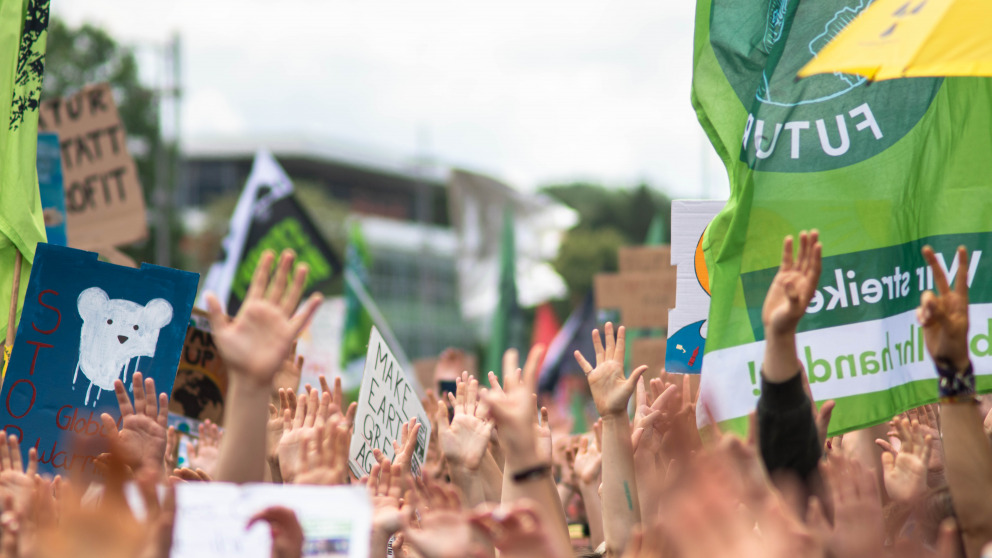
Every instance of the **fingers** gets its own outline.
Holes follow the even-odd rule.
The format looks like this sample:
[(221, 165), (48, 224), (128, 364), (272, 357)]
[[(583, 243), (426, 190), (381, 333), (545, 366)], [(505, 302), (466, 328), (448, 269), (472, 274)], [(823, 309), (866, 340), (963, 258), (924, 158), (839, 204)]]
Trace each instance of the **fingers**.
[(280, 304), (286, 289), (287, 279), (295, 257), (295, 253), (290, 249), (284, 249), (280, 256), (274, 279), (268, 286), (265, 298), (275, 304)]
[(603, 362), (605, 358), (605, 353), (599, 331), (598, 329), (594, 329), (592, 333), (592, 338), (594, 347), (595, 357), (595, 362), (597, 366)]
[[(260, 297), (265, 293), (268, 284), (268, 280), (275, 256), (273, 250), (264, 250), (254, 271), (248, 291), (244, 299), (246, 301)], [(242, 308), (247, 305), (242, 304)]]
[(313, 293), (308, 299), (302, 308), (290, 319), (290, 324), (294, 332), (294, 337), (298, 336), (300, 332), (304, 329), (318, 309), (324, 297), (319, 293)]
[(613, 325), (611, 322), (607, 322), (604, 327), (605, 333), (605, 349), (604, 356), (605, 360), (613, 360), (616, 352), (616, 340)]
[(782, 257), (780, 267), (780, 272), (788, 271), (792, 269), (793, 265), (793, 237), (790, 235), (783, 240), (783, 246)]
[(625, 357), (625, 335), (626, 329), (624, 326), (620, 326), (617, 331), (616, 342), (613, 358), (614, 361), (623, 364)]
[(584, 373), (587, 377), (593, 370), (593, 368), (590, 364), (582, 355), (578, 350), (574, 351), (574, 356), (577, 362)]
[(157, 399), (154, 379), (149, 377), (144, 379), (144, 386), (145, 412), (147, 416), (156, 417), (158, 413)]
[(288, 315), (296, 310), (303, 295), (309, 273), (309, 265), (302, 263), (296, 267), (293, 279), (293, 284), (282, 299), (280, 304), (284, 312)]
[[(627, 382), (631, 387), (636, 386), (637, 382), (642, 378), (643, 374), (647, 371), (648, 367), (646, 365), (642, 365), (632, 371), (629, 378), (628, 377)], [(622, 327), (621, 330), (622, 333)]]
[[(122, 419), (135, 413), (135, 411), (127, 394), (124, 384), (119, 380), (115, 380), (114, 385), (114, 390), (118, 403)], [(140, 377), (140, 373), (135, 373), (132, 382), (135, 387), (136, 391), (144, 388), (140, 388), (141, 382), (136, 380)]]
[(539, 371), (539, 367), (545, 352), (546, 347), (542, 344), (536, 344), (530, 350), (522, 372), (522, 383), (532, 392), (536, 392), (537, 378)]
[(222, 330), (230, 320), (225, 311), (221, 303), (215, 294), (211, 292), (206, 294), (206, 299), (208, 318), (212, 331), (217, 332)]
[(12, 471), (12, 463), (9, 442), (5, 431), (0, 430), (0, 435), (3, 438), (0, 444), (0, 471)]
[(955, 291), (967, 299), (968, 293), (968, 273), (969, 269), (968, 260), (968, 254), (966, 248), (963, 246), (959, 246), (957, 250), (957, 255), (959, 262), (959, 264), (955, 280)]
[[(517, 350), (511, 347), (504, 352), (502, 360), (502, 369), (504, 381), (519, 367), (519, 354)], [(494, 384), (491, 382), (490, 386), (497, 386), (498, 384)]]
[(6, 444), (9, 448), (9, 460), (10, 470), (18, 472), (24, 472), (24, 466), (18, 440), (16, 435), (10, 435), (6, 440)]
[(942, 295), (949, 293), (950, 291), (947, 279), (942, 268), (939, 264), (932, 247), (925, 245), (922, 250), (922, 255), (930, 267), (933, 277), (934, 286), (939, 294)]

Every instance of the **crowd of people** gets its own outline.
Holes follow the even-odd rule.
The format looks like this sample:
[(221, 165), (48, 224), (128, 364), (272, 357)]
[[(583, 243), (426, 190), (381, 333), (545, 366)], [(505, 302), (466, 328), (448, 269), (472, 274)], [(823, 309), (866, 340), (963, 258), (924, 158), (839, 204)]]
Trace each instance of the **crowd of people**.
[[(886, 424), (827, 438), (833, 402), (815, 405), (796, 348), (796, 330), (815, 291), (820, 273), (821, 248), (816, 231), (799, 235), (797, 255), (791, 238), (785, 238), (781, 265), (765, 299), (762, 314), (766, 340), (759, 399), (745, 438), (724, 431), (708, 419), (706, 400), (695, 397), (688, 378), (648, 373), (642, 365), (625, 374), (625, 328), (606, 323), (603, 333), (592, 331), (595, 354), (576, 354), (600, 418), (589, 432), (578, 434), (553, 427), (548, 410), (537, 405), (536, 376), (543, 349), (535, 345), (520, 367), (517, 352), (507, 351), (500, 376), (490, 372), (486, 383), (464, 372), (444, 400), (430, 391), (423, 403), (431, 419), (428, 452), (419, 476), (410, 472), (420, 425), (415, 419), (404, 425), (392, 459), (378, 452), (369, 476), (355, 479), (347, 464), (356, 406), (345, 402), (339, 381), (299, 389), (300, 363), (291, 355), (294, 341), (319, 305), (319, 294), (302, 301), (307, 270), (289, 252), (262, 256), (243, 305), (235, 317), (226, 316), (217, 299), (208, 297), (211, 329), (229, 375), (223, 430), (206, 423), (189, 451), (189, 467), (176, 468), (177, 433), (167, 426), (167, 396), (156, 392), (154, 382), (134, 374), (133, 402), (122, 382), (115, 386), (123, 420), (101, 417), (111, 448), (98, 459), (98, 475), (48, 478), (37, 475), (36, 449), (22, 449), (15, 435), (0, 443), (0, 558), (84, 556), (162, 558), (170, 556), (176, 513), (175, 485), (184, 482), (265, 482), (304, 485), (366, 485), (373, 508), (369, 555), (430, 558), (607, 556), (618, 558), (967, 557), (992, 556), (992, 507), (992, 416), (987, 399), (977, 395), (968, 349), (967, 253), (961, 248), (953, 290), (929, 247), (922, 251), (935, 275), (935, 292), (924, 293), (917, 312), (938, 380), (934, 404), (907, 410)], [(289, 508), (272, 507), (251, 519), (270, 525), (273, 558), (301, 557), (304, 537), (298, 518)], [(135, 483), (144, 502), (144, 513), (134, 514), (124, 495), (125, 483)], [(578, 547), (568, 524), (587, 524), (587, 548)]]

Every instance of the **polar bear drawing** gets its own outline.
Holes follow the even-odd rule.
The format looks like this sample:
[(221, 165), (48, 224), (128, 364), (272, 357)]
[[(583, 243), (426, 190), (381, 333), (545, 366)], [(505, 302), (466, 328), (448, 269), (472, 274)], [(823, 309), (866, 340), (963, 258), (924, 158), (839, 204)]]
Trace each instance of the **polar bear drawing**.
[(98, 287), (91, 287), (81, 292), (77, 300), (77, 309), (83, 321), (81, 329), (79, 357), (73, 380), (74, 387), (80, 370), (90, 381), (84, 403), (89, 405), (91, 388), (96, 385), (97, 393), (92, 402), (95, 406), (103, 390), (113, 390), (114, 381), (119, 378), (126, 383), (127, 368), (132, 358), (144, 356), (152, 357), (155, 353), (160, 329), (172, 321), (173, 313), (172, 304), (161, 298), (151, 300), (144, 306), (125, 299), (110, 299), (105, 291)]

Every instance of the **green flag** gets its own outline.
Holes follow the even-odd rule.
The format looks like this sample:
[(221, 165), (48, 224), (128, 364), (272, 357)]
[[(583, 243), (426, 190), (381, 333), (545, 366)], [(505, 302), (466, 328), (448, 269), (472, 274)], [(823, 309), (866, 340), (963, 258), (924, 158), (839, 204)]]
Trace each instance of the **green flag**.
[(992, 253), (992, 199), (992, 80), (973, 78), (919, 78), (870, 83), (855, 75), (831, 74), (795, 80), (797, 70), (871, 2), (866, 0), (697, 0), (692, 101), (701, 124), (727, 168), (731, 186), (730, 200), (707, 231), (704, 247), (713, 289), (701, 391), (717, 418), (743, 430), (758, 395), (764, 336), (760, 316), (764, 296), (779, 264), (783, 236), (814, 228), (821, 230), (824, 258), (819, 289), (799, 327), (798, 350), (816, 400), (837, 399), (830, 431), (834, 434), (882, 422), (896, 413), (937, 399), (936, 379), (913, 313), (922, 292), (933, 283), (919, 252), (924, 243), (933, 245), (948, 270), (957, 270), (952, 251), (959, 243), (968, 246), (971, 257), (971, 349), (981, 391), (992, 388)]
[(341, 353), (341, 369), (349, 369), (349, 365), (356, 362), (364, 363), (373, 319), (360, 296), (359, 289), (367, 290), (368, 269), (371, 265), (371, 255), (364, 239), (360, 225), (356, 222), (349, 228), (345, 262), (346, 271), (353, 280), (344, 282), (345, 312)]
[(522, 313), (517, 300), (514, 222), (512, 209), (508, 207), (504, 211), (500, 245), (499, 300), (493, 315), (488, 347), (486, 353), (486, 367), (482, 370), (493, 371), (502, 382), (502, 356), (507, 349), (515, 348), (521, 351), (521, 365), (526, 356), (527, 345), (524, 341), (524, 325)]
[(0, 225), (0, 339), (5, 339), (11, 296), (15, 255), (18, 251), (23, 257), (17, 315), (25, 293), (37, 243), (46, 240), (36, 169), (38, 111), (43, 76), (49, 12), (49, 0), (4, 0), (0, 5), (0, 107), (10, 108), (0, 123)]

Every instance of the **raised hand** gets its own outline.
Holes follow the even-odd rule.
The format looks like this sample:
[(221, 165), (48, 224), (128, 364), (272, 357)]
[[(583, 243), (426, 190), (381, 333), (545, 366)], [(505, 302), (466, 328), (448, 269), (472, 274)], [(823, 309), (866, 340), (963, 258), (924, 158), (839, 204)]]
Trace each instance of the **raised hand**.
[(460, 558), (484, 556), (482, 546), (473, 541), (473, 529), (468, 513), (462, 509), (460, 497), (454, 489), (428, 482), (426, 489), (429, 493), (430, 508), (418, 507), (420, 517), (419, 528), (415, 527), (409, 515), (403, 515), (403, 533), (405, 542), (414, 549), (424, 558)]
[(823, 510), (818, 500), (812, 499), (807, 517), (810, 527), (825, 539), (826, 546), (833, 556), (858, 557), (870, 558), (882, 555), (885, 534), (880, 497), (874, 473), (862, 467), (858, 461), (834, 454), (821, 464), (821, 470), (833, 501), (834, 519), (831, 527), (824, 518)]
[(484, 395), (483, 399), (489, 409), (489, 413), (495, 422), (499, 431), (500, 444), (510, 453), (538, 457), (536, 453), (537, 445), (535, 426), (537, 419), (536, 397), (535, 393), (537, 380), (537, 365), (544, 351), (544, 347), (539, 345), (530, 350), (524, 369), (517, 369), (509, 374), (504, 373), (504, 382), (501, 387), (494, 374), (490, 372), (491, 388)]
[(933, 281), (938, 294), (928, 291), (922, 293), (920, 305), (917, 310), (917, 317), (924, 330), (924, 341), (929, 352), (939, 367), (951, 368), (962, 373), (970, 364), (967, 334), (969, 325), (968, 316), (968, 255), (964, 246), (957, 249), (958, 267), (954, 291), (950, 289), (947, 279), (931, 247), (926, 245), (921, 251), (932, 271)]
[(201, 469), (213, 476), (216, 471), (216, 464), (219, 454), (219, 450), (222, 434), (217, 425), (212, 423), (211, 419), (206, 419), (198, 428), (198, 439), (195, 444), (188, 445), (188, 452), (190, 468), (195, 469)]
[(114, 385), (122, 419), (122, 427), (119, 432), (113, 419), (107, 412), (101, 415), (103, 430), (109, 433), (112, 440), (116, 440), (120, 447), (121, 457), (129, 467), (135, 468), (146, 466), (161, 468), (166, 451), (167, 434), (168, 397), (164, 392), (156, 397), (155, 381), (151, 378), (143, 379), (141, 372), (135, 372), (132, 383), (134, 396), (133, 406), (123, 383), (116, 379)]
[(592, 335), (595, 352), (596, 367), (594, 369), (578, 350), (573, 354), (586, 375), (597, 410), (602, 417), (615, 416), (627, 413), (627, 405), (639, 379), (646, 370), (647, 366), (640, 366), (633, 371), (629, 378), (625, 378), (624, 365), (625, 337), (625, 328), (620, 326), (614, 343), (613, 324), (608, 322), (605, 327), (606, 344), (604, 349), (598, 330), (593, 330)]
[(291, 416), (289, 409), (283, 409), (283, 430), (277, 448), (280, 473), (283, 480), (288, 483), (293, 481), (299, 466), (300, 447), (309, 435), (312, 439), (320, 405), (317, 391), (312, 391), (308, 397), (300, 397), (297, 403), (295, 415)]
[(550, 536), (552, 526), (547, 525), (542, 520), (533, 502), (526, 500), (520, 500), (509, 506), (475, 513), (470, 518), (471, 522), (500, 552), (500, 556), (507, 558), (566, 558), (571, 555), (560, 552)]
[(319, 485), (338, 485), (346, 483), (347, 477), (348, 448), (350, 441), (350, 434), (343, 420), (338, 417), (334, 417), (325, 425), (315, 427), (312, 437), (308, 437), (299, 447), (300, 454), (297, 461), (298, 469), (293, 480), (294, 484)]
[(474, 378), (469, 379), (468, 374), (464, 372), (461, 377), (456, 379), (456, 395), (448, 394), (449, 401), (454, 409), (454, 417), (449, 425), (447, 418), (447, 407), (439, 400), (436, 418), (440, 429), (439, 440), (443, 454), (449, 465), (464, 467), (471, 471), (477, 470), (488, 447), (493, 426), (492, 421), (477, 417), (477, 407), (486, 403), (478, 401), (479, 389), (478, 381)]
[(875, 441), (884, 451), (881, 456), (884, 483), (888, 495), (897, 502), (908, 504), (917, 501), (923, 497), (927, 490), (927, 477), (931, 448), (931, 437), (923, 432), (918, 422), (903, 418), (893, 420), (891, 424), (895, 430), (894, 435), (900, 440), (900, 446), (897, 450), (886, 440), (879, 439)]
[(7, 436), (5, 431), (0, 430), (0, 497), (10, 498), (18, 510), (22, 511), (27, 508), (33, 495), (34, 487), (34, 478), (37, 473), (37, 453), (34, 447), (29, 449), (27, 468), (25, 469), (20, 448), (20, 443), (15, 435)]
[(169, 426), (166, 433), (166, 447), (163, 459), (164, 470), (167, 472), (172, 470), (178, 467), (178, 450), (180, 434), (173, 426)]
[(373, 506), (373, 531), (383, 539), (387, 539), (402, 528), (405, 513), (402, 502), (402, 477), (405, 471), (402, 467), (386, 459), (382, 463), (378, 463), (373, 466), (367, 481), (367, 485)]
[(585, 485), (593, 485), (598, 486), (601, 478), (602, 462), (602, 454), (598, 443), (594, 439), (591, 443), (589, 435), (585, 435), (580, 438), (577, 453), (576, 451), (573, 467), (578, 480)]
[(225, 314), (217, 297), (211, 292), (207, 296), (210, 323), (215, 343), (232, 377), (243, 378), (259, 388), (270, 389), (276, 374), (286, 359), (296, 338), (316, 311), (321, 301), (321, 295), (315, 293), (294, 316), (305, 287), (308, 269), (304, 263), (297, 266), (290, 286), (289, 277), (295, 256), (290, 249), (282, 253), (274, 278), (270, 282), (270, 272), (275, 256), (271, 251), (263, 252), (248, 291), (236, 317), (232, 319)]
[[(411, 471), (412, 458), (418, 444), (418, 434), (421, 427), (415, 416), (407, 422), (401, 425), (400, 441), (393, 440), (393, 446), (394, 452), (392, 460), (392, 464), (399, 466), (405, 471)], [(381, 464), (386, 460), (385, 454), (377, 448), (373, 448), (373, 455), (376, 461)]]
[(800, 233), (800, 243), (798, 256), (793, 260), (793, 238), (788, 236), (784, 239), (781, 266), (767, 293), (762, 310), (762, 319), (767, 335), (794, 333), (797, 326), (815, 293), (821, 270), (822, 248), (818, 241), (818, 231), (812, 230), (808, 234), (804, 231)]

